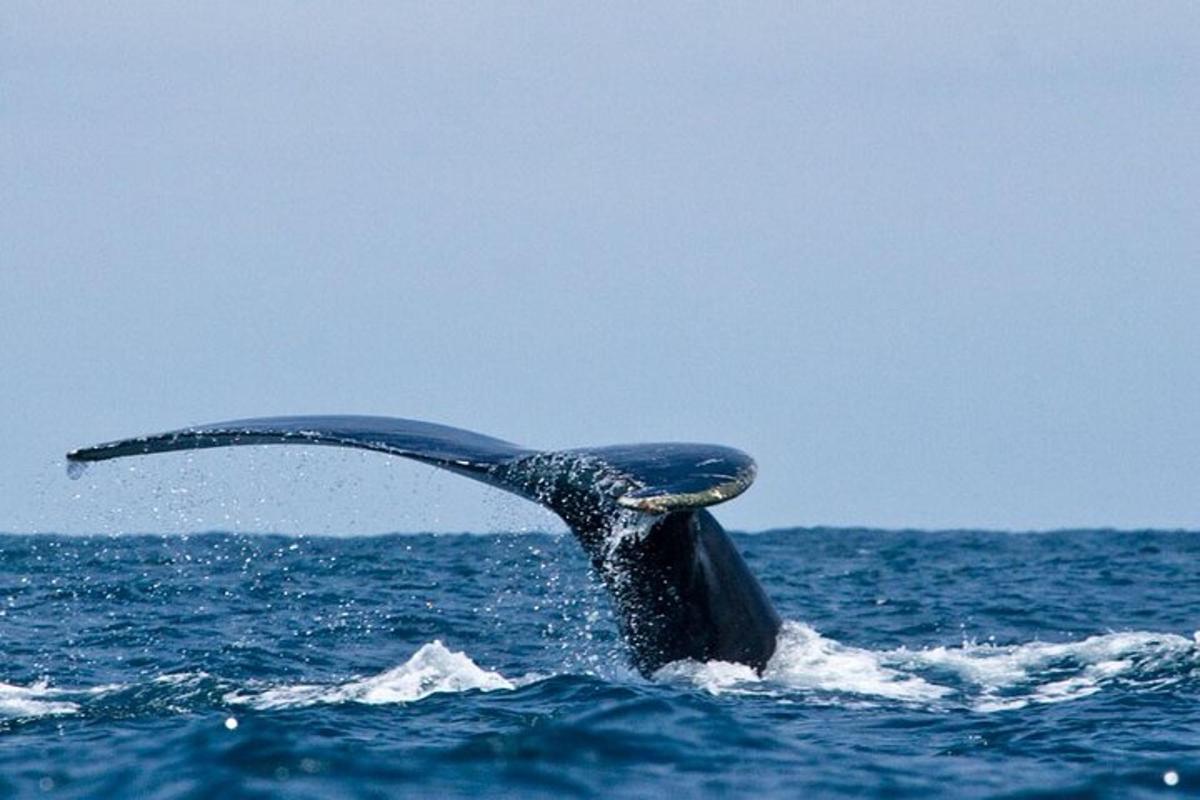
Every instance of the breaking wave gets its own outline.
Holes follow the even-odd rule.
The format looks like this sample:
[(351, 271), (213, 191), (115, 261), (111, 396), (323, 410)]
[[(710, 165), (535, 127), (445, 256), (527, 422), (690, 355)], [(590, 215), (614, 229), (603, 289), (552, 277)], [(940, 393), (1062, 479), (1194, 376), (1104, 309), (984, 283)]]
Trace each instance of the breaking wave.
[(60, 699), (63, 693), (59, 690), (52, 689), (46, 682), (42, 681), (29, 686), (17, 686), (0, 682), (0, 719), (24, 719), (75, 713), (80, 708), (76, 703)]
[(967, 643), (957, 647), (875, 650), (850, 646), (825, 637), (804, 622), (786, 622), (781, 632), (777, 649), (761, 677), (747, 666), (722, 662), (678, 662), (665, 666), (655, 677), (669, 681), (686, 681), (710, 693), (808, 693), (818, 700), (894, 701), (937, 706), (963, 705), (979, 712), (1014, 710), (1033, 703), (1055, 703), (1087, 697), (1111, 686), (1144, 691), (1157, 690), (1200, 679), (1200, 631), (1191, 639), (1171, 633), (1119, 632), (1092, 636), (1077, 642), (1004, 645)]
[[(1192, 639), (1169, 633), (1125, 632), (1096, 635), (1076, 642), (1003, 645), (966, 643), (955, 647), (873, 649), (851, 646), (824, 636), (803, 622), (785, 622), (775, 653), (761, 676), (745, 665), (716, 661), (707, 662), (681, 661), (667, 665), (655, 675), (656, 683), (689, 685), (712, 694), (771, 696), (819, 704), (858, 705), (889, 702), (937, 708), (963, 708), (982, 713), (1019, 709), (1031, 704), (1057, 703), (1088, 697), (1111, 687), (1134, 691), (1155, 691), (1200, 679), (1200, 631)], [(532, 673), (514, 678), (479, 666), (464, 652), (450, 650), (438, 639), (421, 646), (405, 663), (380, 673), (333, 683), (272, 684), (258, 679), (238, 686), (201, 672), (168, 673), (136, 685), (108, 685), (83, 689), (55, 688), (44, 680), (25, 686), (0, 683), (0, 721), (80, 714), (103, 716), (105, 709), (137, 714), (137, 707), (184, 712), (206, 707), (248, 707), (260, 711), (346, 704), (380, 705), (414, 703), (436, 694), (511, 691), (548, 677)]]
[(272, 687), (259, 690), (241, 690), (228, 693), (224, 698), (229, 704), (244, 704), (260, 710), (302, 707), (321, 704), (360, 703), (369, 705), (413, 702), (438, 693), (456, 693), (474, 690), (482, 691), (511, 690), (528, 679), (513, 681), (496, 672), (481, 668), (464, 653), (451, 651), (438, 640), (424, 645), (404, 664), (380, 674), (333, 685), (306, 684)]

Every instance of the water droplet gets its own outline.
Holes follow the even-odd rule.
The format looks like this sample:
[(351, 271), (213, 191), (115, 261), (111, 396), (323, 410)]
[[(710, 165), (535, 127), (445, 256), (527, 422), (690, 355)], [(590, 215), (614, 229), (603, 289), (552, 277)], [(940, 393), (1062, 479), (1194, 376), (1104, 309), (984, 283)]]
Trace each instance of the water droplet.
[(1163, 774), (1163, 781), (1166, 786), (1173, 787), (1179, 784), (1179, 774), (1174, 770), (1169, 770)]
[(238, 726), (238, 722), (237, 719), (231, 716), (225, 720), (224, 724), (227, 729), (231, 731), (236, 730)]

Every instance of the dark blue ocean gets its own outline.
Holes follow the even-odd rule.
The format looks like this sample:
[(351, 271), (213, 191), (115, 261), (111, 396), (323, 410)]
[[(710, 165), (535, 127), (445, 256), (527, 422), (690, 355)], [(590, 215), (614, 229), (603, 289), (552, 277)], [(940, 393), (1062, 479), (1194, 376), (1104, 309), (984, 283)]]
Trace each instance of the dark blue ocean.
[(629, 669), (605, 596), (569, 535), (398, 535), (353, 538), (251, 535), (0, 536), (0, 797), (660, 797), (1168, 797), (1200, 794), (1200, 535), (1168, 532), (939, 533), (804, 529), (735, 536), (788, 625), (764, 677), (729, 664), (675, 664), (649, 681)]

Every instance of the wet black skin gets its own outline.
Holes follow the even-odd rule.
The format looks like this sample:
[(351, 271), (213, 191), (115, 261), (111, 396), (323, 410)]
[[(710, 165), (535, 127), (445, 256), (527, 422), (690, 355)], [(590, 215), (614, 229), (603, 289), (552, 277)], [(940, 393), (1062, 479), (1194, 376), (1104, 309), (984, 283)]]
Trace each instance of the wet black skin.
[(701, 661), (717, 660), (747, 664), (761, 672), (774, 652), (781, 620), (728, 535), (710, 513), (701, 509), (668, 514), (653, 525), (645, 536), (620, 547), (611, 557), (593, 556), (593, 563), (608, 585), (618, 609), (623, 633), (632, 650), (634, 665), (648, 676), (666, 664), (683, 658)]

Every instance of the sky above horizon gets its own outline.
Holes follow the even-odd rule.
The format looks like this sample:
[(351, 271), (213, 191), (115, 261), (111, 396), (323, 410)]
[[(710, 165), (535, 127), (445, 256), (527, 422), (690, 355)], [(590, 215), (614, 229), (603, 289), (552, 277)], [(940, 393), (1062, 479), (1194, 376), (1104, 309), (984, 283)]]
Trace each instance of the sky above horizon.
[(708, 441), (740, 447), (758, 460), (758, 483), (716, 514), (731, 529), (827, 525), (939, 528), (1200, 527), (1200, 334), (1200, 6), (1194, 3), (916, 4), (827, 4), (606, 4), (58, 3), (8, 2), (0, 13), (0, 396), (5, 449), (0, 461), (0, 530), (85, 532), (231, 529), (337, 533), (553, 527), (549, 515), (459, 478), (365, 452), (244, 448), (98, 464), (79, 482), (65, 479), (62, 454), (84, 444), (224, 419), (306, 413), (380, 414), (437, 421), (544, 448), (645, 441)]

